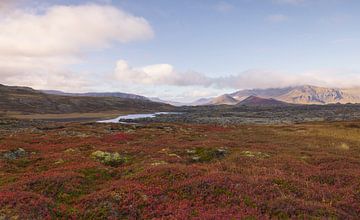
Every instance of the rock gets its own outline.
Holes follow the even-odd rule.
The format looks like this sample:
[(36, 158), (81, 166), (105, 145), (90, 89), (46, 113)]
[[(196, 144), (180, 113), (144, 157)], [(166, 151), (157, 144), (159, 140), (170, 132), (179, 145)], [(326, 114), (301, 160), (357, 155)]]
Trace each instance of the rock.
[(218, 148), (217, 151), (218, 154), (220, 155), (224, 155), (228, 152), (227, 149), (222, 148)]
[(72, 148), (69, 148), (65, 150), (65, 153), (71, 153), (76, 152), (76, 150)]
[(171, 153), (167, 155), (171, 157), (176, 157), (181, 159), (182, 158), (178, 155), (174, 153)]
[(188, 154), (195, 154), (196, 152), (196, 151), (191, 149), (187, 149), (186, 152)]
[(18, 149), (8, 151), (2, 154), (3, 158), (10, 160), (14, 160), (19, 158), (27, 156), (28, 153), (22, 148), (18, 148)]
[(165, 161), (156, 161), (150, 164), (153, 166), (156, 166), (169, 164)]
[(62, 159), (60, 159), (54, 162), (56, 163), (53, 163), (57, 165), (58, 164), (63, 164), (65, 161)]
[(201, 159), (201, 157), (199, 156), (194, 156), (190, 159), (194, 162), (199, 162)]

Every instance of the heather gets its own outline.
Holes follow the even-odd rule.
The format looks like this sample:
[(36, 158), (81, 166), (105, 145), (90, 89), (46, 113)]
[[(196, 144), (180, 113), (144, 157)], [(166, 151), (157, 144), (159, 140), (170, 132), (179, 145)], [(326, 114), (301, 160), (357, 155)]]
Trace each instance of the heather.
[(360, 122), (317, 122), (283, 125), (226, 125), (158, 123), (130, 125), (116, 124), (81, 123), (21, 122), (21, 128), (17, 127), (20, 121), (6, 121), (6, 127), (1, 127), (0, 138), (0, 219), (271, 219), (356, 219), (360, 210)]

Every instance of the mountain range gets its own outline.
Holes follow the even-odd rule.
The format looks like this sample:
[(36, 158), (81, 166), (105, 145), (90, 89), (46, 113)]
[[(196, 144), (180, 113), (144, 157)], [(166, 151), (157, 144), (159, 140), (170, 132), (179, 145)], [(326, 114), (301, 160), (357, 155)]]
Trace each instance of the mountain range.
[(118, 92), (90, 93), (68, 93), (52, 90), (41, 91), (26, 87), (6, 86), (0, 84), (0, 112), (7, 112), (36, 113), (40, 114), (47, 113), (80, 113), (89, 112), (120, 111), (165, 111), (173, 109), (173, 106), (179, 106), (186, 105), (190, 106), (205, 105), (226, 105), (249, 106), (283, 106), (293, 104), (314, 104), (319, 105), (339, 103), (343, 104), (350, 103), (360, 103), (360, 88), (344, 89), (320, 87), (308, 85), (282, 88), (256, 89), (241, 90), (233, 93), (227, 94), (212, 98), (204, 98), (200, 99), (195, 102), (186, 104), (132, 94)]
[[(238, 104), (249, 97), (256, 97), (264, 99), (272, 99), (272, 103), (275, 100), (286, 103), (297, 104), (315, 104), (319, 105), (339, 103), (343, 104), (350, 103), (360, 103), (360, 88), (349, 88), (345, 89), (337, 88), (332, 88), (320, 87), (308, 85), (304, 85), (302, 86), (298, 86), (282, 88), (256, 89), (241, 90), (230, 94), (226, 94), (213, 98), (207, 99), (205, 103), (203, 98), (200, 105), (234, 105)], [(195, 106), (196, 105), (201, 102), (194, 102)]]

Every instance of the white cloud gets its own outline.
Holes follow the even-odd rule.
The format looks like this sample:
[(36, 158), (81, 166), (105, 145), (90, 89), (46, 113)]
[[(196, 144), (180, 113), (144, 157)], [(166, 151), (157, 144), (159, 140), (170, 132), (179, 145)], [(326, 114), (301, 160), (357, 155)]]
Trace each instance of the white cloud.
[(119, 60), (116, 65), (115, 73), (114, 75), (116, 79), (122, 82), (126, 82), (138, 84), (153, 85), (164, 85), (187, 86), (194, 85), (209, 86), (212, 84), (211, 79), (202, 74), (190, 71), (186, 72), (177, 72), (171, 65), (167, 64), (159, 64), (142, 67), (134, 68), (129, 66), (127, 62), (123, 60)]
[(109, 43), (116, 41), (123, 43), (135, 40), (139, 40), (151, 38), (153, 34), (151, 27), (145, 19), (133, 16), (123, 11), (110, 6), (88, 5), (80, 6), (54, 6), (50, 8), (43, 14), (39, 14), (23, 12), (18, 12), (0, 21), (0, 54), (3, 55), (45, 56), (49, 56), (78, 53), (84, 49), (102, 48), (109, 45)]
[[(17, 84), (23, 80), (26, 85), (33, 86), (37, 88), (52, 88), (63, 89), (72, 86), (76, 83), (83, 86), (86, 80), (82, 74), (75, 74), (68, 70), (69, 65), (82, 61), (82, 58), (90, 51), (105, 48), (116, 42), (125, 43), (132, 41), (148, 39), (154, 35), (151, 27), (147, 21), (143, 18), (134, 16), (124, 11), (108, 5), (106, 6), (91, 4), (86, 5), (70, 6), (53, 6), (41, 12), (33, 9), (29, 10), (17, 10), (0, 18), (0, 83), (11, 84)], [(71, 83), (62, 83), (68, 81)]]
[(276, 23), (283, 22), (288, 20), (288, 17), (286, 15), (280, 14), (275, 14), (271, 15), (270, 14), (267, 18), (266, 16), (266, 20), (271, 22)]
[(228, 88), (240, 89), (243, 88), (260, 88), (279, 87), (283, 87), (297, 85), (305, 85), (305, 84), (318, 86), (333, 87), (360, 87), (360, 73), (352, 70), (342, 69), (322, 69), (320, 70), (311, 70), (304, 72), (297, 73), (273, 71), (257, 70), (251, 70), (240, 73), (235, 75), (224, 77), (220, 79), (213, 79), (214, 83), (212, 84), (219, 87)]
[(124, 60), (119, 60), (115, 72), (115, 78), (120, 82), (132, 83), (137, 85), (158, 86), (195, 86), (204, 88), (223, 89), (265, 88), (274, 87), (284, 87), (294, 85), (300, 85), (307, 84), (320, 86), (339, 87), (349, 87), (360, 86), (360, 73), (348, 70), (339, 70), (335, 69), (329, 70), (316, 70), (299, 73), (294, 73), (260, 70), (250, 70), (238, 74), (221, 77), (209, 77), (203, 74), (195, 72), (180, 72), (175, 70), (174, 67), (168, 64), (160, 64), (143, 67), (134, 68), (129, 66)]

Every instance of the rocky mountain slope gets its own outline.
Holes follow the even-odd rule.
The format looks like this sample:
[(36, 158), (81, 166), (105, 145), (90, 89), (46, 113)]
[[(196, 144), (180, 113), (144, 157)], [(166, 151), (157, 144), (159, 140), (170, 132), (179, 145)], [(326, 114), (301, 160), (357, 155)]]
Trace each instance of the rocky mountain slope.
[(37, 113), (42, 114), (49, 113), (53, 114), (68, 113), (87, 113), (111, 111), (137, 111), (141, 112), (152, 111), (166, 111), (172, 109), (172, 106), (165, 104), (153, 102), (146, 100), (121, 98), (117, 97), (99, 97), (77, 96), (69, 96), (45, 94), (45, 93), (26, 87), (6, 86), (0, 84), (0, 112), (15, 112), (29, 114)]
[[(350, 103), (360, 103), (360, 88), (351, 88), (345, 89), (320, 87), (308, 85), (298, 86), (282, 88), (256, 89), (242, 90), (226, 95), (226, 97), (230, 97), (238, 101), (232, 103), (232, 104), (236, 104), (249, 97), (254, 96), (269, 99), (271, 98), (280, 101), (295, 104), (330, 104), (339, 103), (343, 104)], [(213, 104), (214, 100), (217, 100), (216, 104), (225, 104), (218, 101), (222, 99), (218, 97), (208, 101), (205, 105), (209, 105)], [(226, 104), (231, 104), (231, 103), (227, 102)]]

